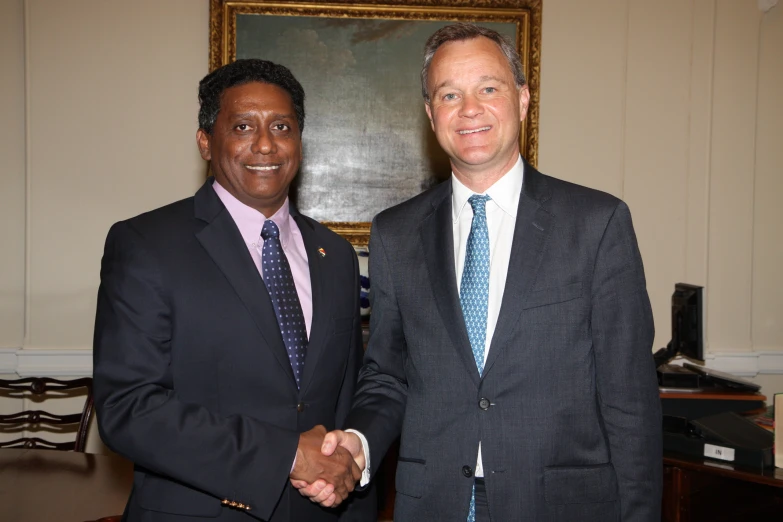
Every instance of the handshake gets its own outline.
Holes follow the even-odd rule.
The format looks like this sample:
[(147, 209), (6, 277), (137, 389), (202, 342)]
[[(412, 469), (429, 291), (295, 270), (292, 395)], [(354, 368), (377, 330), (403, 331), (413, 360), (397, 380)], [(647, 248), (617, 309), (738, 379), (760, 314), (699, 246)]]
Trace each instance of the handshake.
[(366, 465), (364, 453), (360, 439), (356, 434), (337, 430), (328, 433), (323, 425), (319, 425), (306, 432), (300, 434), (294, 466), (289, 476), (291, 484), (299, 490), (300, 494), (325, 507), (335, 507), (345, 500), (354, 489)]

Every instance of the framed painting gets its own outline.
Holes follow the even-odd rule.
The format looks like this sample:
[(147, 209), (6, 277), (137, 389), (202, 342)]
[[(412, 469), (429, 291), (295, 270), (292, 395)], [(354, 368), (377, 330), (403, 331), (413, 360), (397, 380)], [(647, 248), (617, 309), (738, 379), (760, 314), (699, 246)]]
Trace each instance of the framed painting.
[(210, 0), (210, 70), (240, 58), (262, 58), (286, 65), (303, 85), (306, 95), (306, 123), (303, 135), (304, 160), (290, 194), (300, 211), (346, 237), (356, 247), (367, 246), (371, 219), (382, 210), (414, 196), (451, 175), (448, 159), (436, 142), (425, 113), (420, 83), (420, 73), (425, 40), (437, 29), (455, 21), (470, 21), (495, 29), (517, 44), (532, 97), (521, 135), (521, 154), (534, 166), (537, 161), (541, 29), (541, 0), (379, 0), (311, 2), (254, 0)]

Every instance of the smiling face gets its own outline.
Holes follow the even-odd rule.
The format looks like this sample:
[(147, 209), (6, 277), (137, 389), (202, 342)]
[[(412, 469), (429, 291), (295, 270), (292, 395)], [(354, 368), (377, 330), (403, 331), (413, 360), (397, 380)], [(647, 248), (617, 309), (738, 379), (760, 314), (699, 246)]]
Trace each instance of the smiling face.
[(517, 88), (509, 63), (497, 44), (485, 37), (478, 37), (473, 39), (447, 42), (436, 51), (429, 68), (427, 90), (431, 101), (425, 107), (438, 141), (449, 157), (454, 174), (463, 183), (476, 192), (483, 192), (516, 164), (519, 153), (519, 137), (520, 123), (525, 117), (529, 99), (528, 86)]
[(196, 138), (202, 158), (211, 162), (211, 169), (217, 182), (241, 202), (258, 210), (266, 217), (270, 217), (281, 207), (287, 196), (289, 187), (297, 173), (302, 157), (301, 135), (291, 97), (285, 90), (275, 85), (258, 82), (252, 82), (225, 89), (220, 100), (220, 110), (210, 135), (200, 128)]

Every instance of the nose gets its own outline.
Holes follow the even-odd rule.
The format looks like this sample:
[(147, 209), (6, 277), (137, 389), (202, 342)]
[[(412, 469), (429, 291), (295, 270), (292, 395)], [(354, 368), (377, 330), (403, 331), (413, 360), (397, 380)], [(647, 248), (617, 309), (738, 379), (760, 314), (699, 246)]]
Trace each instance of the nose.
[(472, 118), (480, 115), (483, 111), (481, 104), (477, 97), (471, 94), (465, 94), (461, 105), (459, 115), (463, 117)]
[(258, 153), (266, 155), (274, 153), (276, 150), (276, 146), (274, 138), (271, 132), (267, 129), (262, 128), (258, 132), (253, 143), (251, 150), (254, 153)]

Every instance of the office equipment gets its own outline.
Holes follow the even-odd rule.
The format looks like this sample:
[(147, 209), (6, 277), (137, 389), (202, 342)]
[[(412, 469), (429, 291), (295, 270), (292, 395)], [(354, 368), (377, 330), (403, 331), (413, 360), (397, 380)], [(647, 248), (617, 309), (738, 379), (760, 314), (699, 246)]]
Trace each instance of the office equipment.
[(681, 418), (664, 417), (664, 448), (669, 451), (674, 451), (694, 456), (698, 456), (760, 468), (771, 467), (773, 463), (773, 434), (757, 425), (752, 421), (734, 412), (723, 412), (693, 420)]
[(703, 306), (702, 299), (703, 287), (684, 283), (677, 283), (671, 301), (671, 319), (672, 337), (666, 348), (659, 349), (654, 355), (657, 367), (668, 362), (676, 356), (681, 355), (699, 361), (704, 361), (703, 348)]
[(668, 363), (657, 366), (658, 385), (664, 387), (690, 389), (699, 389), (701, 385), (699, 374), (683, 366)]
[(761, 385), (752, 382), (735, 376), (731, 374), (706, 367), (696, 365), (685, 362), (682, 367), (701, 376), (700, 381), (702, 387), (714, 387), (727, 388), (735, 390), (752, 392), (761, 390)]
[(682, 283), (677, 283), (671, 299), (671, 323), (672, 335), (669, 343), (654, 354), (655, 365), (657, 369), (658, 381), (660, 386), (680, 388), (699, 388), (701, 384), (700, 375), (696, 372), (667, 362), (679, 355), (698, 361), (704, 361), (703, 346), (703, 325), (702, 316), (703, 312), (702, 295), (703, 287)]

